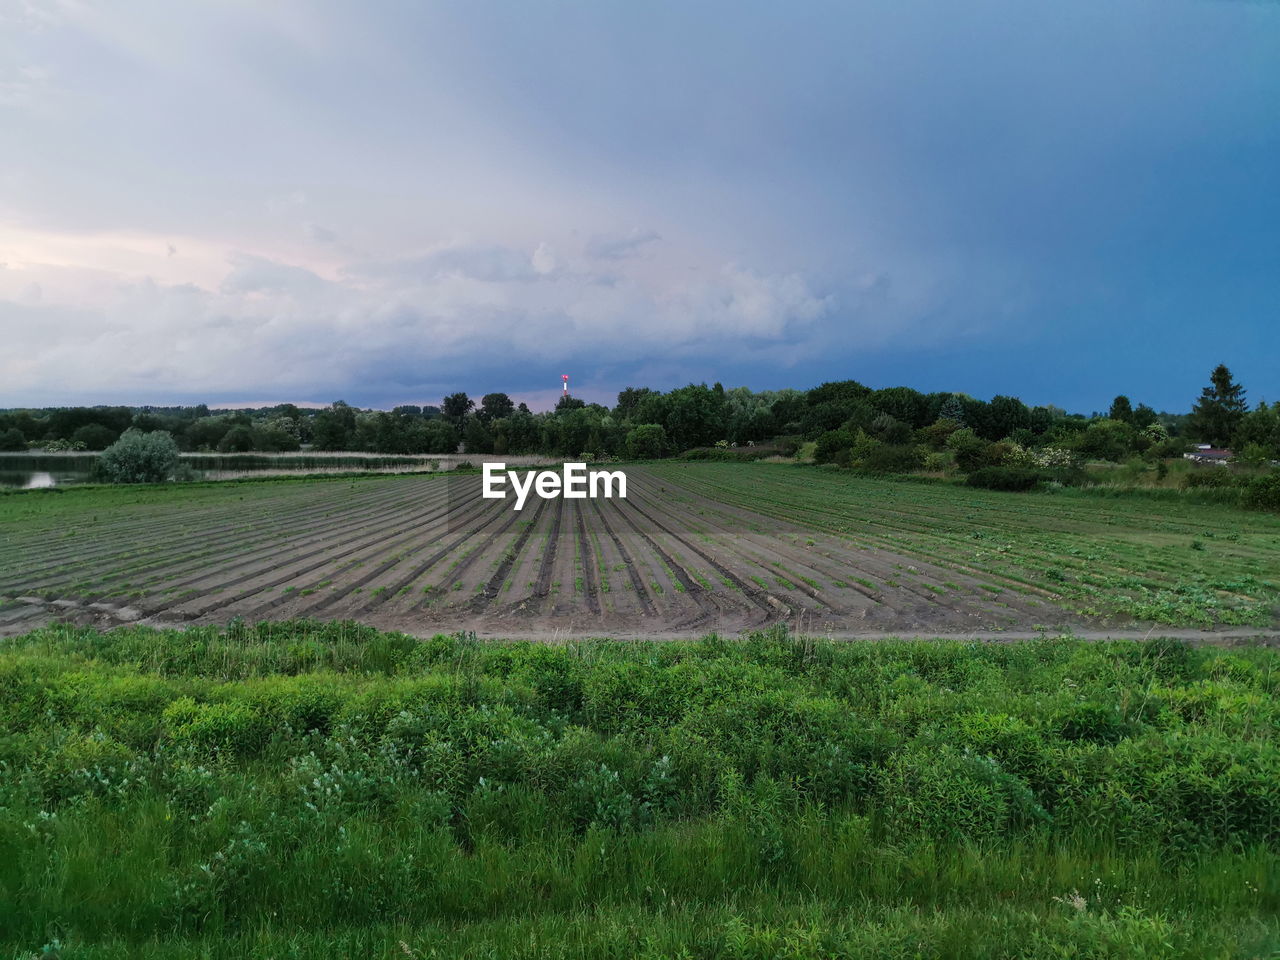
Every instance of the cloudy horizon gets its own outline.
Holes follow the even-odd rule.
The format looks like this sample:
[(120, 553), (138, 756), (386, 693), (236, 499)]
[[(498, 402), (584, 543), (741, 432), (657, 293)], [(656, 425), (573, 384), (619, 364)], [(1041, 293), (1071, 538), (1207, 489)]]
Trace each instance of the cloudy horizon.
[(557, 2), (436, 5), (224, 2), (170, 5), (82, 0), (0, 0), (0, 331), (0, 406), (348, 401), (362, 406), (437, 403), (444, 393), (504, 391), (540, 410), (551, 406), (566, 371), (578, 396), (607, 403), (626, 385), (670, 388), (695, 380), (775, 390), (852, 377), (870, 385), (1011, 395), (1089, 413), (1122, 392), (1160, 409), (1187, 410), (1215, 363), (1227, 362), (1254, 400), (1280, 398), (1274, 358), (1280, 345), (1280, 4), (1239, 0), (1086, 0), (1053, 6), (1006, 0), (967, 2), (617, 5)]

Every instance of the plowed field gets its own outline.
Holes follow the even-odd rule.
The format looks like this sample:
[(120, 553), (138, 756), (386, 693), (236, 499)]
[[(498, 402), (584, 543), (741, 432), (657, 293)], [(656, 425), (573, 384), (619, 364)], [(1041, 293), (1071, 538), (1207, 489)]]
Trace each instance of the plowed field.
[(983, 633), (1093, 624), (1271, 625), (1280, 560), (1280, 518), (1213, 507), (1049, 495), (1015, 495), (875, 480), (777, 465), (673, 464), (627, 468), (629, 498), (622, 500), (531, 500), (522, 512), (479, 498), (480, 477), (427, 476), (97, 489), (14, 495), (0, 501), (0, 632), (15, 634), (55, 617), (92, 622), (223, 622), (231, 618), (348, 618), (420, 634), (464, 629), (492, 635), (666, 635), (729, 632), (783, 621), (811, 633)]

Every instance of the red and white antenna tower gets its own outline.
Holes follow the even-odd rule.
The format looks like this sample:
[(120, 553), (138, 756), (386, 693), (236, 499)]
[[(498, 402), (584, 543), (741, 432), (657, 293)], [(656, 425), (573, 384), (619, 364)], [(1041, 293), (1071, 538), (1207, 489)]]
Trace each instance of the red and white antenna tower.
[(568, 390), (569, 374), (562, 374), (562, 396), (567, 398), (568, 394)]

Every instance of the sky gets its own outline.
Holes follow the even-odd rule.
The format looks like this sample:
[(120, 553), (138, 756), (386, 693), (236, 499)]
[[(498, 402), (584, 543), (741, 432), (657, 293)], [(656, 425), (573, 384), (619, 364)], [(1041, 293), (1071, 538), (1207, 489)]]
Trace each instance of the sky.
[(545, 410), (568, 372), (575, 396), (609, 404), (624, 386), (672, 387), (702, 381), (769, 390), (853, 378), (869, 385), (1009, 395), (1089, 413), (1122, 393), (1170, 412), (1188, 409), (1216, 363), (1226, 362), (1254, 400), (1280, 400), (1280, 4), (1271, 0), (731, 0), (479, 0), (472, 2), (237, 0), (0, 0), (0, 405), (332, 402), (382, 407), (500, 390)]

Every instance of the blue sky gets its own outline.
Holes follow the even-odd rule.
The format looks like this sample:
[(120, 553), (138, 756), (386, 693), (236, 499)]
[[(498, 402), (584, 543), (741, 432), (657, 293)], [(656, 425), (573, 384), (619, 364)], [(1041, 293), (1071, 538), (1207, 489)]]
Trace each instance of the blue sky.
[(676, 386), (694, 379), (771, 389), (853, 377), (871, 385), (1013, 394), (1087, 413), (1121, 392), (1165, 410), (1187, 409), (1215, 363), (1227, 362), (1255, 400), (1280, 398), (1280, 3), (1231, 0), (744, 2), (295, 3), (0, 0), (0, 405), (115, 402), (435, 402), (443, 392), (504, 390), (544, 408), (567, 371), (579, 396), (608, 402), (624, 385)]

